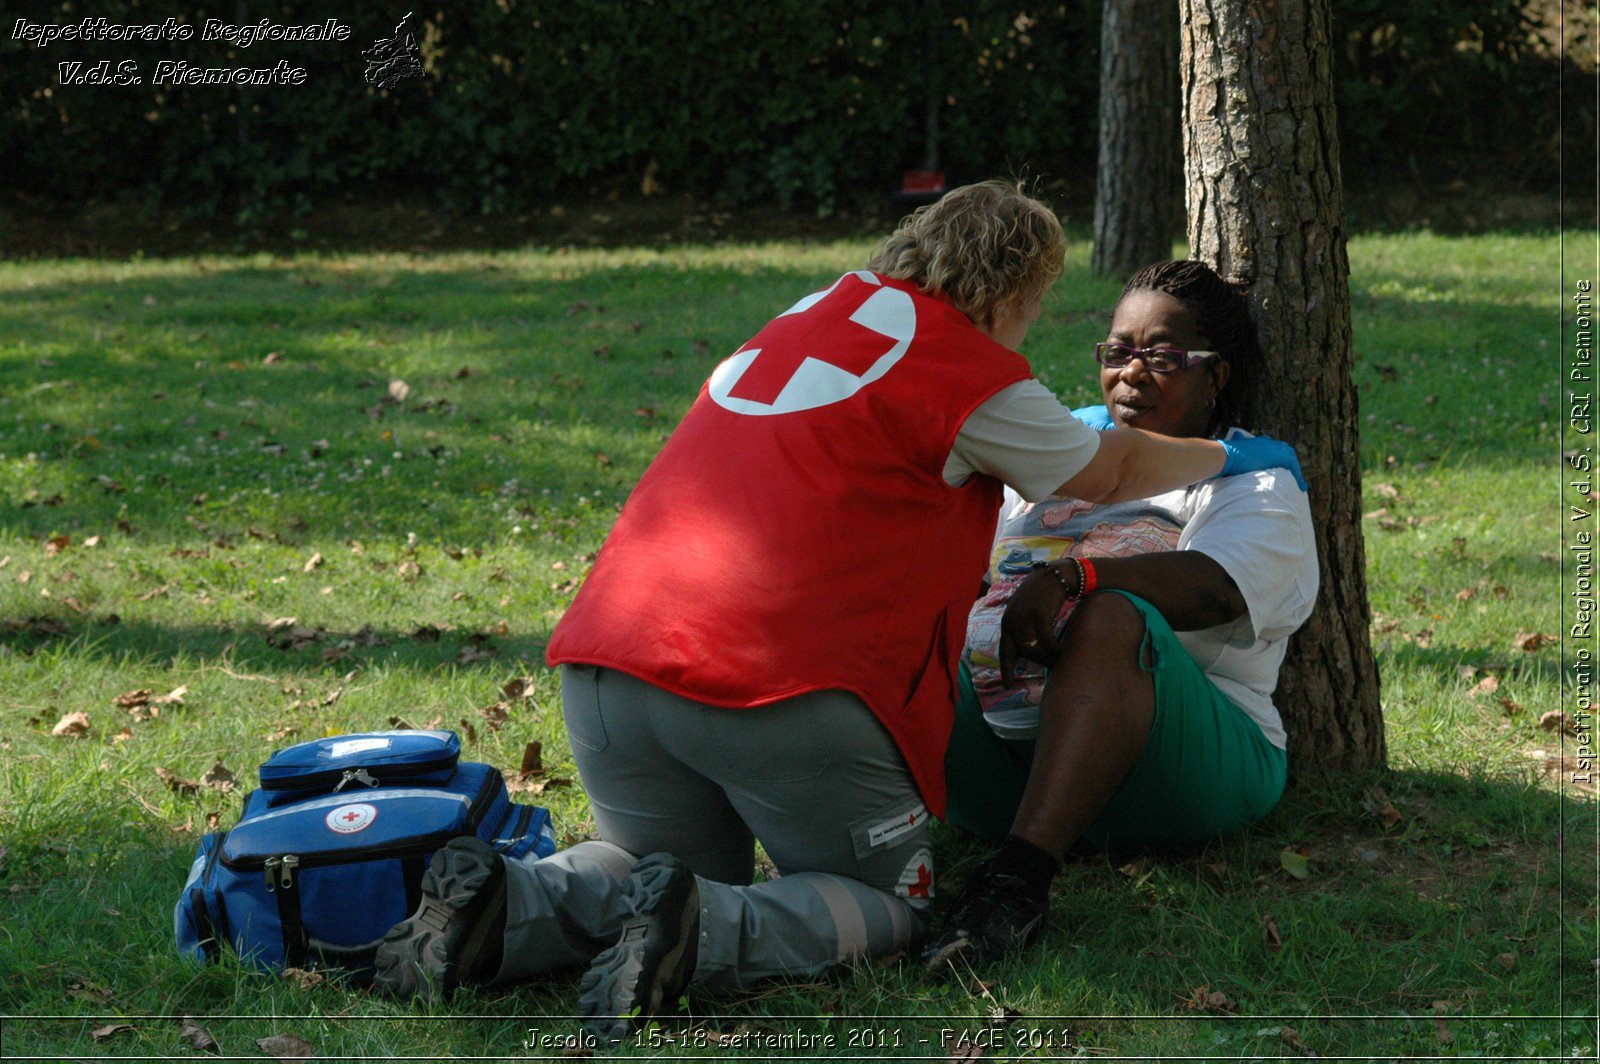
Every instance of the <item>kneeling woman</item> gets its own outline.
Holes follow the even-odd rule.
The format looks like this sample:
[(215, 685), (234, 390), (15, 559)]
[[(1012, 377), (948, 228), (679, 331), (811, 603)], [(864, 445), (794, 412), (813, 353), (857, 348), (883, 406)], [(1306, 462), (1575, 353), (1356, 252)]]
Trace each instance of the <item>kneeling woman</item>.
[[(1143, 500), (1097, 505), (1058, 496), (1030, 504), (1009, 493), (991, 560), (988, 591), (971, 612), (955, 726), (946, 760), (949, 821), (1004, 844), (974, 875), (925, 958), (931, 970), (994, 960), (1038, 936), (1048, 911), (1048, 886), (1065, 850), (1081, 837), (1102, 849), (1147, 849), (1190, 845), (1247, 826), (1270, 812), (1284, 790), (1286, 736), (1271, 699), (1288, 638), (1308, 618), (1317, 592), (1318, 571), (1308, 498), (1291, 473), (1274, 470), (1208, 482)], [(1259, 367), (1259, 344), (1242, 295), (1200, 262), (1161, 262), (1138, 273), (1123, 290), (1106, 341), (1095, 346), (1108, 423), (1179, 437), (1235, 437), (1237, 386)]]

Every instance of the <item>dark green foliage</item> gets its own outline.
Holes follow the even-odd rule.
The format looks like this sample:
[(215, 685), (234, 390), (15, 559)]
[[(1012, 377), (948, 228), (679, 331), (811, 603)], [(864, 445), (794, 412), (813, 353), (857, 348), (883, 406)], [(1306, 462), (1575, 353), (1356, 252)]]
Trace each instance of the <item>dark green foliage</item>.
[[(361, 53), (404, 11), (342, 0), (187, 5), (111, 0), (92, 12), (115, 23), (158, 23), (170, 15), (197, 29), (190, 41), (153, 43), (57, 41), (44, 49), (9, 37), (0, 71), (0, 136), (17, 191), (40, 200), (175, 205), (196, 216), (234, 214), (244, 223), (345, 195), (424, 190), (449, 210), (466, 213), (528, 210), (550, 195), (638, 192), (647, 175), (674, 191), (830, 211), (844, 191), (893, 188), (901, 171), (922, 165), (929, 99), (939, 103), (940, 161), (953, 181), (1018, 171), (1085, 183), (1094, 166), (1099, 3), (1091, 0), (1026, 8), (1006, 0), (858, 5), (835, 0), (775, 0), (755, 6), (712, 0), (600, 0), (570, 4), (499, 0), (419, 10), (413, 20), (428, 72), (383, 92), (366, 86)], [(1554, 145), (1553, 62), (1531, 45), (1534, 0), (1399, 5), (1378, 0), (1335, 0), (1347, 170), (1378, 160), (1438, 159), (1441, 148), (1487, 154), (1510, 146)], [(347, 42), (259, 42), (244, 49), (200, 40), (206, 18), (245, 22), (263, 17), (288, 25), (339, 19), (354, 31)], [(308, 74), (300, 86), (153, 85), (160, 60), (183, 60), (200, 67), (270, 67), (282, 60)], [(137, 61), (140, 86), (61, 85), (58, 62)], [(74, 24), (87, 12), (66, 0), (14, 4), (10, 18)]]

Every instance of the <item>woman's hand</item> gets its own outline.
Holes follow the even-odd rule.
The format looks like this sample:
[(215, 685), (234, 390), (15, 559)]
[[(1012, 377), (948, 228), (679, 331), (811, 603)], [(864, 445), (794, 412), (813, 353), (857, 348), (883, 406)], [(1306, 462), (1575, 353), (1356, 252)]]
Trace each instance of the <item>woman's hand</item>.
[(1306, 492), (1307, 486), (1295, 450), (1289, 445), (1268, 436), (1251, 437), (1220, 441), (1227, 455), (1227, 459), (1219, 476), (1230, 476), (1276, 468), (1286, 469), (1293, 477), (1301, 490)]
[(1059, 655), (1060, 650), (1055, 631), (1057, 618), (1066, 599), (1065, 589), (1060, 579), (1041, 568), (1031, 573), (1021, 581), (1011, 596), (1002, 618), (999, 657), (1001, 676), (1009, 682), (1018, 654), (1047, 668), (1051, 666)]

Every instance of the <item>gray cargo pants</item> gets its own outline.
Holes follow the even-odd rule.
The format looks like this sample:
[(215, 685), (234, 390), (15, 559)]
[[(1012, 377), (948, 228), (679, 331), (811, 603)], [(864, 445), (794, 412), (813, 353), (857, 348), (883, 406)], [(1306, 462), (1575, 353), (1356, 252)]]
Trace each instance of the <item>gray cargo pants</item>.
[[(933, 867), (927, 809), (895, 744), (858, 697), (839, 691), (813, 692), (764, 707), (732, 710), (689, 701), (617, 671), (586, 666), (562, 666), (563, 706), (569, 737), (603, 842), (586, 842), (537, 863), (509, 865), (505, 959), (497, 981), (519, 980), (558, 968), (584, 964), (615, 940), (629, 914), (618, 887), (635, 857), (664, 850), (682, 859), (699, 878), (701, 935), (692, 988), (709, 995), (740, 990), (773, 976), (811, 976), (852, 961), (908, 950), (923, 933), (933, 894)], [(755, 840), (760, 840), (782, 877), (753, 885)]]

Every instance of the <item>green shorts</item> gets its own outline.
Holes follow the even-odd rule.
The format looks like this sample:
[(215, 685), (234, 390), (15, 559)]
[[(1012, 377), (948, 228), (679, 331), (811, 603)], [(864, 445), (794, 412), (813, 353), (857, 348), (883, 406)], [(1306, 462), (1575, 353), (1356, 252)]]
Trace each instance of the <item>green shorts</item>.
[[(1160, 612), (1144, 599), (1122, 591), (1145, 618), (1146, 636), (1140, 652), (1141, 668), (1154, 675), (1155, 715), (1143, 755), (1083, 838), (1098, 848), (1120, 851), (1191, 846), (1244, 827), (1264, 817), (1276, 805), (1285, 786), (1287, 754), (1270, 743), (1254, 720), (1219, 691), (1185, 650)], [(945, 760), (949, 822), (992, 840), (1007, 836), (1027, 781), (1034, 751), (1033, 740), (1007, 740), (996, 735), (985, 721), (965, 666), (961, 670), (954, 727)]]

